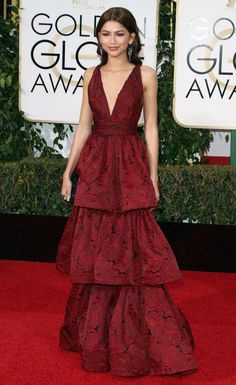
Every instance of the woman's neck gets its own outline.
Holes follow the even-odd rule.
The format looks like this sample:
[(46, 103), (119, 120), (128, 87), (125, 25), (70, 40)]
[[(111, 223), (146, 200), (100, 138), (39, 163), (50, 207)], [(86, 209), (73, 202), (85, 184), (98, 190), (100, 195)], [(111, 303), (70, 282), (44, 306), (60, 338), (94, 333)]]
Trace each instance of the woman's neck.
[(131, 67), (130, 63), (131, 64), (128, 60), (127, 56), (126, 55), (122, 57), (112, 57), (108, 56), (108, 60), (106, 64), (105, 65), (107, 70), (112, 71), (118, 71), (128, 69), (132, 68)]

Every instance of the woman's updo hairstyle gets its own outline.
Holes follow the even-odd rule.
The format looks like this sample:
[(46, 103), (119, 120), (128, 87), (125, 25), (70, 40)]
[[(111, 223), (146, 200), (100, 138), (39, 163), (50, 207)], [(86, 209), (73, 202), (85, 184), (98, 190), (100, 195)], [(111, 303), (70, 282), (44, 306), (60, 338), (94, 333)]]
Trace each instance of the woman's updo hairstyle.
[[(139, 32), (136, 21), (132, 13), (128, 9), (121, 7), (112, 7), (105, 11), (101, 16), (97, 25), (95, 34), (98, 40), (98, 44), (97, 53), (100, 57), (101, 65), (103, 65), (107, 63), (108, 56), (106, 52), (102, 48), (100, 44), (98, 34), (101, 30), (104, 24), (108, 21), (114, 21), (118, 22), (124, 26), (130, 33), (135, 33), (135, 37), (133, 42), (127, 50), (128, 57), (130, 62), (134, 64), (142, 64), (142, 62), (138, 55), (141, 49), (141, 45), (140, 41)], [(128, 53), (129, 50), (129, 55)]]

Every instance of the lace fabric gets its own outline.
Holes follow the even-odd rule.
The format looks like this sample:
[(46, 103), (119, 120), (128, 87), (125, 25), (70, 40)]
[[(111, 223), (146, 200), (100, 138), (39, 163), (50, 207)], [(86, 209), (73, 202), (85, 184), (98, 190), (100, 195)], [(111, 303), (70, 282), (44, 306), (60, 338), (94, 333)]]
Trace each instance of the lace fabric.
[(141, 78), (140, 65), (136, 65), (118, 95), (111, 114), (102, 83), (100, 66), (96, 66), (89, 84), (89, 103), (93, 113), (93, 123), (92, 132), (83, 147), (76, 168), (79, 177), (72, 211), (68, 219), (58, 247), (56, 259), (58, 269), (71, 275), (72, 286), (67, 303), (64, 321), (60, 329), (60, 348), (81, 353), (81, 365), (86, 371), (102, 371), (109, 370), (114, 374), (122, 376), (159, 375), (190, 373), (197, 368), (194, 356), (194, 341), (190, 326), (184, 314), (174, 303), (164, 284), (179, 279), (181, 275), (173, 251), (150, 210), (158, 205), (153, 185), (149, 175), (149, 166), (145, 143), (137, 134), (136, 129), (143, 103), (143, 88)]
[(109, 370), (114, 374), (120, 376), (167, 375), (179, 373), (186, 374), (196, 370), (196, 365), (192, 353), (194, 342), (189, 324), (186, 318), (173, 302), (165, 286), (126, 286), (73, 284), (66, 310), (65, 321), (61, 329), (60, 338), (60, 345), (62, 349), (72, 351), (81, 352), (81, 365), (83, 369), (91, 371), (104, 371)]

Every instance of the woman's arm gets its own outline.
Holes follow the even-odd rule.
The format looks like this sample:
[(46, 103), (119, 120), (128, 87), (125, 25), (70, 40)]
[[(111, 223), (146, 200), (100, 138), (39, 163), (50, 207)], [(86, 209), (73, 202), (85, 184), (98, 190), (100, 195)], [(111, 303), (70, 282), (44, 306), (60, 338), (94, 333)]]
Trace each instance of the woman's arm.
[(95, 67), (91, 67), (84, 72), (83, 93), (83, 97), (80, 114), (80, 118), (72, 143), (70, 153), (65, 171), (64, 170), (63, 179), (61, 193), (65, 198), (70, 199), (72, 183), (71, 182), (71, 176), (79, 159), (80, 153), (87, 139), (91, 132), (92, 122), (92, 113), (89, 105), (88, 98), (88, 85), (92, 75), (94, 68)]
[(148, 159), (149, 161), (150, 177), (153, 183), (157, 198), (159, 201), (158, 176), (159, 147), (159, 139), (157, 123), (157, 78), (156, 71), (152, 68), (148, 66), (142, 66), (142, 78), (144, 89), (144, 128)]

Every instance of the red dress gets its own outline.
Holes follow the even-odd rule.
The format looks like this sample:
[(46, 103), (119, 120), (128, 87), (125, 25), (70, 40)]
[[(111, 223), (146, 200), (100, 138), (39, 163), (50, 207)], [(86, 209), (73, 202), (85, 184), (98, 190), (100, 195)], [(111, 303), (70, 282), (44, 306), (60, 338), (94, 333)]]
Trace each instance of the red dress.
[(150, 176), (146, 145), (137, 133), (137, 126), (143, 103), (143, 87), (141, 77), (140, 65), (135, 65), (118, 95), (111, 114), (103, 86), (99, 64), (94, 70), (88, 89), (89, 102), (93, 115), (93, 124), (92, 131), (82, 149), (76, 168), (79, 178), (73, 207), (58, 247), (57, 258), (57, 268), (70, 274), (72, 281), (72, 287), (67, 303), (64, 322), (60, 330), (60, 345), (62, 349), (81, 352), (81, 368), (90, 371), (103, 371), (110, 370), (113, 374), (121, 376), (166, 375), (177, 373), (188, 373), (197, 369), (194, 354), (194, 341), (190, 326), (185, 316), (173, 302), (164, 283), (182, 278), (172, 250), (155, 219), (154, 212), (149, 210), (158, 205)]

